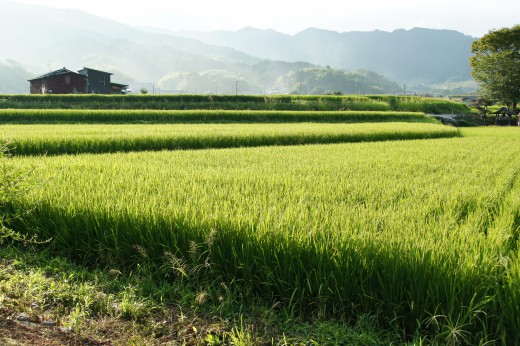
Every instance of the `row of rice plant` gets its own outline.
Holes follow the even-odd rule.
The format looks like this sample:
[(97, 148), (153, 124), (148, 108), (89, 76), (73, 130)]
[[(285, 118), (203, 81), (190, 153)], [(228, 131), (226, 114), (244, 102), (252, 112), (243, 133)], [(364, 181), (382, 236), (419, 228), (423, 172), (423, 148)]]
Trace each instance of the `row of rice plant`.
[(279, 302), (303, 311), (355, 317), (360, 313), (378, 313), (382, 323), (399, 326), (408, 333), (425, 332), (441, 337), (446, 342), (477, 343), (501, 339), (513, 343), (520, 334), (520, 322), (518, 318), (520, 266), (516, 255), (520, 216), (520, 157), (509, 148), (520, 145), (519, 138), (480, 137), (330, 145), (94, 155), (12, 158), (9, 164), (34, 167), (33, 177), (45, 183), (38, 193), (28, 198), (25, 206), (35, 208), (28, 225), (43, 239), (52, 238), (57, 250), (81, 261), (117, 267), (130, 266), (144, 257), (157, 265), (157, 275), (174, 280), (182, 279), (190, 266), (209, 279), (242, 287), (244, 294), (260, 295), (270, 302)]
[(322, 95), (96, 95), (91, 94), (87, 95), (0, 95), (0, 109), (12, 108), (55, 109), (176, 109), (184, 110), (189, 109), (268, 110), (300, 110), (329, 111), (348, 110), (371, 111), (415, 111), (438, 114), (445, 113), (469, 113), (470, 109), (463, 104), (444, 99), (410, 96), (366, 95), (348, 95), (344, 96)]
[(127, 123), (221, 123), (239, 122), (256, 123), (269, 122), (273, 123), (286, 122), (341, 122), (345, 123), (362, 122), (393, 122), (397, 121), (406, 122), (437, 122), (431, 117), (426, 117), (424, 113), (416, 112), (391, 112), (329, 111), (325, 112), (303, 111), (265, 111), (207, 110), (82, 110), (48, 110), (40, 109), (36, 110), (26, 109), (7, 109), (0, 111), (0, 121), (11, 123), (63, 123), (67, 122), (94, 123), (108, 123), (112, 122)]
[(22, 155), (97, 153), (127, 151), (166, 150), (217, 148), (280, 145), (299, 145), (303, 144), (377, 141), (455, 137), (460, 135), (458, 129), (437, 124), (407, 123), (385, 123), (339, 124), (293, 123), (291, 124), (149, 124), (145, 125), (111, 124), (99, 124), (83, 125), (71, 124), (49, 125), (3, 125), (0, 129), (0, 140), (8, 143), (11, 154)]

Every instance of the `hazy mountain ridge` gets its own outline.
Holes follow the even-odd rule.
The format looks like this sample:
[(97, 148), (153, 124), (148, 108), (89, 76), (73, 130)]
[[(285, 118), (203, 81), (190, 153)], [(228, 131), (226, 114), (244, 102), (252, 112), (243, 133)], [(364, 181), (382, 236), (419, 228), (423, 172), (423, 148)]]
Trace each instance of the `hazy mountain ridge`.
[[(5, 0), (0, 8), (0, 31), (10, 33), (4, 36), (0, 56), (5, 74), (11, 73), (11, 77), (5, 78), (1, 92), (27, 92), (28, 88), (20, 89), (21, 83), (12, 75), (40, 75), (51, 69), (66, 67), (74, 70), (85, 66), (104, 70), (114, 73), (113, 81), (122, 83), (147, 82), (159, 88), (175, 92), (224, 93), (245, 92), (249, 93), (310, 91), (335, 92), (357, 92), (360, 85), (365, 85), (364, 92), (396, 92), (398, 85), (384, 77), (401, 74), (408, 78), (407, 73), (423, 74), (429, 80), (440, 80), (433, 70), (414, 70), (411, 65), (401, 71), (383, 63), (373, 55), (385, 55), (387, 61), (395, 61), (400, 52), (389, 53), (391, 47), (386, 47), (377, 41), (379, 36), (392, 34), (381, 32), (340, 34), (336, 32), (310, 28), (293, 36), (279, 33), (273, 30), (262, 30), (247, 28), (235, 32), (217, 31), (209, 33), (172, 32), (167, 30), (137, 28), (79, 11), (55, 9), (42, 6), (16, 4)], [(380, 74), (362, 72), (332, 71), (324, 65), (351, 71), (360, 69), (376, 71)], [(347, 42), (337, 38), (349, 35), (355, 37)], [(465, 75), (464, 67), (459, 67), (462, 79)], [(453, 77), (452, 68), (448, 67), (446, 73)], [(373, 41), (371, 49), (366, 48), (366, 43)], [(434, 66), (436, 70), (443, 71), (442, 67)], [(7, 80), (17, 81), (8, 85)], [(359, 61), (360, 55), (366, 63)]]
[[(207, 59), (212, 68), (221, 67), (223, 61), (242, 63), (255, 63), (261, 60), (233, 49), (208, 45), (195, 40), (167, 35), (153, 34), (122, 24), (75, 10), (58, 10), (40, 6), (11, 4), (11, 6), (3, 7), (0, 11), (0, 31), (13, 33), (3, 38), (4, 49), (0, 58), (16, 60), (34, 70), (48, 65), (50, 61), (55, 69), (67, 65), (74, 68), (92, 64), (98, 55), (105, 57), (110, 61), (119, 61), (126, 66), (126, 70), (137, 78), (159, 79), (165, 71), (179, 63), (194, 60), (194, 55), (217, 56), (221, 59)], [(140, 73), (142, 69), (149, 69), (146, 74)], [(168, 63), (157, 66), (157, 59), (161, 60), (161, 64)], [(154, 66), (156, 71), (150, 71), (150, 66)], [(99, 64), (98, 60), (93, 63)]]
[(20, 91), (27, 90), (29, 89), (27, 81), (30, 78), (34, 77), (34, 75), (28, 71), (21, 65), (14, 61), (10, 60), (0, 61), (0, 93), (7, 93), (11, 94), (16, 93), (20, 93)]
[(338, 33), (334, 31), (312, 28), (307, 29), (292, 36), (269, 30), (245, 28), (236, 32), (225, 31), (207, 32), (175, 32), (175, 34), (197, 39), (206, 43), (230, 47), (261, 58), (290, 61), (306, 61), (319, 65), (329, 65), (335, 68), (354, 70), (365, 69), (373, 71), (400, 82), (425, 83), (430, 84), (451, 81), (471, 80), (469, 62), (472, 42), (476, 39), (456, 31), (416, 28), (409, 30), (400, 29), (392, 32), (379, 31)]

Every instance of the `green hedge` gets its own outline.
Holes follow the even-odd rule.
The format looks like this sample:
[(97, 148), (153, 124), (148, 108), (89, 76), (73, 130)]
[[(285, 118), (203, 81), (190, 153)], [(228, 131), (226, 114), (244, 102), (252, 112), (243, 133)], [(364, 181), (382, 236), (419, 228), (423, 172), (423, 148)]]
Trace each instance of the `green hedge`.
[(65, 109), (186, 109), (269, 110), (352, 110), (375, 111), (416, 111), (435, 114), (448, 113), (466, 114), (470, 112), (469, 108), (463, 104), (443, 99), (413, 96), (369, 95), (348, 95), (344, 96), (328, 95), (147, 95), (112, 95), (84, 94), (82, 95), (0, 95), (0, 108)]
[(382, 112), (360, 111), (277, 111), (223, 110), (88, 110), (82, 109), (78, 110), (48, 109), (5, 109), (0, 111), (0, 121), (7, 123), (228, 123), (237, 122), (260, 123), (299, 122), (428, 122), (438, 122), (420, 112)]

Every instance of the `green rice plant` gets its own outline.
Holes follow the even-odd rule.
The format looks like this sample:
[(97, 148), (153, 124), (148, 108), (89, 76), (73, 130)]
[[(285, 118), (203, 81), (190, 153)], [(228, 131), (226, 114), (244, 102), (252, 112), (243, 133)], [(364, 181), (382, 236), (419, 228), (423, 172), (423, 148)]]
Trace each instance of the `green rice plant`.
[(9, 143), (0, 145), (0, 246), (5, 243), (20, 242), (25, 244), (32, 243), (36, 243), (37, 239), (34, 237), (29, 238), (22, 233), (18, 232), (13, 229), (30, 211), (16, 206), (16, 201), (23, 197), (22, 196), (31, 193), (32, 185), (29, 181), (29, 177), (33, 168), (17, 169), (13, 169), (13, 166), (8, 162), (11, 157), (9, 150)]
[(425, 122), (432, 123), (436, 122), (433, 118), (427, 117), (421, 112), (383, 112), (361, 111), (255, 111), (247, 110), (243, 111), (231, 110), (175, 110), (171, 111), (159, 110), (96, 110), (30, 109), (1, 109), (0, 114), (0, 121), (11, 123), (135, 123), (228, 123), (233, 122), (256, 123), (317, 122)]
[(520, 332), (520, 269), (518, 251), (518, 247), (517, 247), (511, 257), (503, 260), (509, 262), (507, 264), (508, 268), (505, 279), (501, 284), (505, 285), (501, 291), (500, 299), (496, 302), (503, 311), (499, 318), (498, 322), (501, 333), (500, 337), (504, 340), (515, 340), (510, 336), (518, 336)]
[(417, 111), (437, 114), (454, 112), (459, 114), (470, 113), (469, 108), (463, 104), (448, 100), (414, 96), (374, 95), (347, 95), (343, 96), (327, 95), (148, 95), (99, 95), (90, 94), (86, 95), (0, 95), (0, 109), (14, 108), (47, 109), (152, 109), (159, 110), (163, 109), (175, 110), (203, 109), (236, 110), (300, 110), (327, 111), (350, 110), (375, 111)]
[(9, 141), (12, 155), (46, 155), (132, 151), (219, 148), (279, 145), (295, 145), (319, 143), (361, 142), (395, 140), (451, 137), (460, 136), (457, 129), (436, 124), (418, 123), (386, 123), (336, 124), (303, 123), (299, 124), (196, 124), (113, 125), (73, 125), (69, 124), (51, 125), (5, 125), (0, 128), (0, 139)]
[(427, 97), (409, 96), (396, 96), (385, 95), (374, 98), (382, 102), (387, 102), (391, 110), (422, 112), (429, 114), (468, 114), (472, 112), (470, 108), (463, 103), (444, 99)]
[[(519, 221), (517, 204), (511, 217), (507, 205), (518, 197), (519, 156), (509, 147), (518, 147), (519, 139), (488, 136), (429, 140), (213, 150), (44, 157), (15, 157), (11, 164), (21, 167), (38, 162), (36, 175), (51, 182), (36, 196), (27, 198), (23, 203), (35, 210), (28, 225), (44, 238), (52, 237), (57, 250), (85, 263), (127, 268), (136, 263), (136, 246), (146, 250), (148, 260), (156, 264), (158, 277), (162, 276), (166, 253), (172, 254), (186, 266), (205, 268), (206, 281), (232, 283), (243, 288), (243, 292), (292, 307), (295, 313), (323, 314), (351, 318), (364, 314), (379, 315), (381, 325), (401, 327), (406, 334), (429, 333), (441, 343), (456, 341), (476, 343), (497, 339), (509, 344), (518, 338), (518, 279), (515, 252)], [(432, 316), (445, 316), (432, 323)]]

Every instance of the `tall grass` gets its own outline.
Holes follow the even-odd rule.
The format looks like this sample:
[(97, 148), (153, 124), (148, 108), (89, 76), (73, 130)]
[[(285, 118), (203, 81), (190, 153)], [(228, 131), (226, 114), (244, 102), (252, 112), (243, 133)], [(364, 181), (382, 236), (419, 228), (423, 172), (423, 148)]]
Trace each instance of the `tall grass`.
[(168, 267), (178, 273), (185, 266), (194, 266), (210, 280), (239, 285), (245, 293), (259, 295), (271, 302), (276, 301), (304, 312), (356, 317), (361, 312), (379, 312), (381, 323), (400, 326), (410, 335), (419, 331), (431, 333), (439, 343), (474, 343), (501, 340), (505, 343), (515, 342), (519, 334), (518, 303), (518, 261), (515, 257), (519, 219), (519, 204), (508, 204), (518, 198), (520, 159), (509, 147), (519, 145), (518, 140), (479, 137), (418, 141), (367, 143), (297, 147), (93, 155), (14, 159), (13, 165), (39, 164), (36, 173), (50, 182), (34, 200), (27, 200), (27, 206), (35, 208), (33, 221), (29, 223), (42, 237), (53, 237), (56, 248), (74, 258), (94, 264), (128, 266), (139, 258), (134, 246), (145, 250), (149, 259), (158, 265), (157, 276), (165, 275)]
[(312, 111), (253, 111), (247, 110), (243, 111), (229, 110), (187, 110), (183, 111), (175, 110), (171, 111), (159, 110), (57, 110), (7, 109), (0, 111), (0, 121), (14, 123), (63, 123), (67, 122), (80, 123), (181, 123), (217, 123), (244, 122), (248, 123), (265, 122), (275, 123), (284, 122), (393, 122), (397, 121), (406, 122), (436, 122), (433, 118), (427, 117), (421, 112), (382, 112), (360, 111), (322, 111), (318, 112)]
[(373, 111), (415, 111), (440, 114), (445, 113), (470, 113), (469, 108), (463, 104), (449, 100), (415, 96), (359, 95), (334, 96), (330, 95), (92, 95), (0, 95), (0, 108), (73, 109), (175, 109), (183, 110), (194, 109), (261, 110), (300, 110), (327, 111), (350, 110)]
[(453, 137), (459, 136), (458, 129), (435, 124), (405, 123), (390, 123), (334, 124), (303, 123), (299, 124), (198, 124), (112, 125), (5, 125), (0, 128), (0, 140), (9, 143), (11, 155), (44, 155), (115, 152), (120, 151), (169, 150), (279, 145), (295, 145), (319, 143), (363, 142), (375, 141)]

